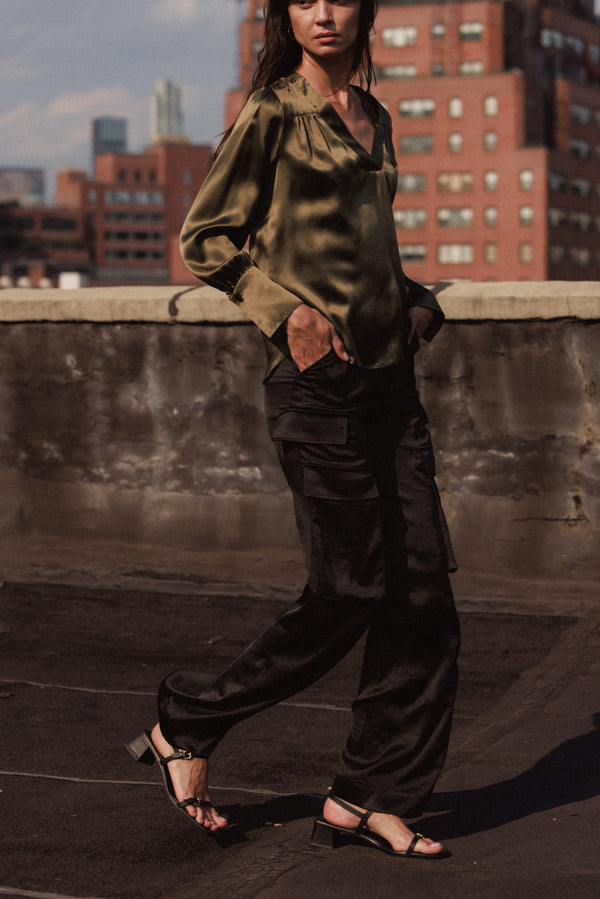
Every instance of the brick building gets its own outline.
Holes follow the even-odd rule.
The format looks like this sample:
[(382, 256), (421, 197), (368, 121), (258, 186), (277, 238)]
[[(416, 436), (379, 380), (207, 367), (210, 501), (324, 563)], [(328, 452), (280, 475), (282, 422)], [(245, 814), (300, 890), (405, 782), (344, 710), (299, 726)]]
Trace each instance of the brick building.
[(181, 261), (178, 250), (178, 240), (181, 226), (199, 185), (203, 182), (211, 165), (213, 150), (208, 146), (179, 142), (153, 145), (139, 154), (110, 153), (96, 158), (95, 178), (91, 180), (84, 173), (73, 171), (60, 172), (57, 177), (56, 204), (63, 208), (83, 210), (89, 233), (93, 256), (91, 263), (94, 280), (103, 283), (193, 283), (193, 278)]
[(15, 204), (0, 205), (0, 275), (9, 282), (27, 279), (35, 286), (48, 280), (57, 283), (61, 272), (77, 272), (94, 284), (184, 284), (197, 282), (181, 261), (178, 246), (180, 229), (198, 188), (207, 175), (213, 156), (212, 147), (182, 142), (155, 144), (138, 154), (108, 153), (95, 158), (95, 176), (91, 179), (85, 171), (65, 170), (57, 174), (54, 206), (23, 208)]
[[(600, 279), (600, 16), (594, 12), (594, 0), (449, 0), (443, 3), (380, 0), (372, 46), (378, 81), (374, 91), (392, 115), (400, 178), (394, 205), (399, 246), (408, 274), (419, 280), (595, 280)], [(262, 36), (263, 0), (247, 0), (246, 17), (240, 28), (240, 89), (227, 95), (227, 117), (232, 122), (249, 87)]]

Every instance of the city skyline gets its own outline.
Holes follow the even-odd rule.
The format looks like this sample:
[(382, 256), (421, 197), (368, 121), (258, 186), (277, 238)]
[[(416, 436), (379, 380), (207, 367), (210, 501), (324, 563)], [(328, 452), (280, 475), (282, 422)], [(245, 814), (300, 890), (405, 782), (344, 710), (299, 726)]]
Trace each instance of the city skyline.
[(131, 150), (139, 150), (150, 143), (148, 105), (156, 79), (166, 78), (182, 85), (187, 135), (196, 143), (215, 143), (224, 126), (224, 93), (237, 82), (237, 26), (240, 15), (239, 0), (128, 0), (126, 6), (116, 0), (107, 0), (102, 4), (81, 4), (79, 0), (38, 0), (35, 4), (35, 28), (31, 25), (32, 0), (3, 0), (3, 26), (0, 37), (0, 127), (3, 135), (0, 166), (41, 167), (46, 171), (47, 201), (51, 202), (55, 171), (68, 167), (89, 170), (91, 119), (106, 116), (128, 119)]

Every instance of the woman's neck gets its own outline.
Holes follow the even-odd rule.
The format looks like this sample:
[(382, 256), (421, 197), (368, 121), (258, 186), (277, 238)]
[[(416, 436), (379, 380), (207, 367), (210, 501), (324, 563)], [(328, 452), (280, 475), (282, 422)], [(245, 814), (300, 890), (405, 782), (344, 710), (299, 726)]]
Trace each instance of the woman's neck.
[(322, 60), (318, 60), (308, 54), (304, 53), (297, 70), (321, 96), (327, 99), (336, 98), (341, 101), (347, 98), (351, 79), (351, 68), (347, 57), (340, 58), (329, 61), (324, 65)]

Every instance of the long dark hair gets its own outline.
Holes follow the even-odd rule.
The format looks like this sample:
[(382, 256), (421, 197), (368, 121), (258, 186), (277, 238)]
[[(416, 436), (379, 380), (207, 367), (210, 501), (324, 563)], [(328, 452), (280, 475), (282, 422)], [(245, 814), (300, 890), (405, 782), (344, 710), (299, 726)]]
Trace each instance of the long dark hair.
[[(252, 84), (244, 102), (257, 90), (270, 85), (294, 72), (300, 63), (302, 56), (302, 49), (295, 39), (292, 30), (288, 10), (290, 0), (264, 0), (264, 40), (258, 55), (258, 64), (253, 76)], [(375, 121), (377, 116), (375, 100), (371, 94), (371, 86), (375, 79), (375, 72), (371, 54), (370, 38), (377, 12), (378, 0), (361, 0), (357, 41), (348, 81), (357, 75), (364, 92), (361, 96), (363, 106), (368, 115)], [(223, 135), (215, 155), (219, 153), (233, 129), (233, 124)]]

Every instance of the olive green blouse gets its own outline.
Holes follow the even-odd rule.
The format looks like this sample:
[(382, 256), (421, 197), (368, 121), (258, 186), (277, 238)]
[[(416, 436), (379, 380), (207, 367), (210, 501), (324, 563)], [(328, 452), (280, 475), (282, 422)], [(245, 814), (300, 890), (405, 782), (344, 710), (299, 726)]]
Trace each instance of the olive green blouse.
[(378, 103), (378, 121), (371, 153), (354, 138), (334, 109), (297, 73), (251, 95), (195, 200), (181, 231), (181, 253), (189, 269), (203, 281), (225, 291), (265, 335), (268, 375), (288, 351), (284, 322), (301, 301), (320, 310), (333, 324), (354, 363), (370, 369), (394, 364), (404, 359), (407, 337), (407, 307), (419, 304), (437, 312), (426, 339), (432, 339), (444, 317), (432, 293), (403, 275), (391, 207), (398, 181), (389, 115)]

